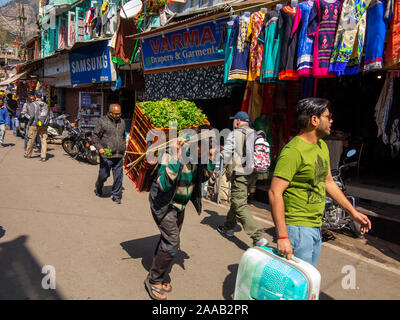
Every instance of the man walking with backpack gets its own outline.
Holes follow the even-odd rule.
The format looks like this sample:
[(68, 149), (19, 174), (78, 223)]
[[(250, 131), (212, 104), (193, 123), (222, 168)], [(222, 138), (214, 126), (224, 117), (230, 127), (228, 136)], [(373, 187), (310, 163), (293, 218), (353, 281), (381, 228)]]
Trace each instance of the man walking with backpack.
[(220, 233), (229, 238), (233, 237), (233, 230), (238, 221), (242, 225), (245, 232), (253, 241), (253, 246), (263, 246), (269, 243), (263, 236), (263, 232), (258, 227), (247, 205), (248, 197), (251, 186), (256, 182), (258, 173), (254, 171), (253, 153), (254, 148), (255, 132), (250, 126), (250, 120), (247, 112), (239, 112), (229, 119), (234, 119), (233, 124), (234, 129), (228, 137), (225, 143), (224, 149), (221, 153), (226, 164), (230, 164), (231, 172), (232, 176), (231, 181), (231, 206), (223, 226), (218, 226), (217, 229)]
[(36, 100), (32, 104), (28, 111), (31, 124), (29, 128), (28, 135), (29, 139), (27, 148), (26, 153), (24, 156), (26, 158), (31, 158), (32, 153), (35, 139), (38, 134), (39, 134), (41, 141), (41, 161), (47, 161), (47, 128), (50, 118), (49, 110), (47, 104), (41, 100), (42, 95), (38, 92), (35, 93)]

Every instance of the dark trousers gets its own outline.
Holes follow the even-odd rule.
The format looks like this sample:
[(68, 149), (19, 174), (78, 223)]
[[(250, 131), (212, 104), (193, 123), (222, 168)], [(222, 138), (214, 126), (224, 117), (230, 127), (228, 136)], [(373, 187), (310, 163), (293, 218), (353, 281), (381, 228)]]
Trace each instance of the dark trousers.
[(110, 175), (110, 172), (112, 168), (113, 178), (112, 195), (114, 198), (121, 199), (122, 197), (122, 191), (123, 169), (123, 158), (107, 158), (100, 157), (100, 165), (98, 178), (96, 182), (95, 186), (98, 192), (101, 193), (104, 184), (107, 179)]
[(153, 284), (159, 284), (164, 282), (164, 279), (169, 269), (171, 262), (178, 251), (180, 247), (180, 233), (184, 217), (184, 212), (180, 213), (173, 209), (171, 209), (162, 220), (158, 226), (161, 233), (161, 236), (156, 248), (151, 268), (149, 272), (149, 282)]

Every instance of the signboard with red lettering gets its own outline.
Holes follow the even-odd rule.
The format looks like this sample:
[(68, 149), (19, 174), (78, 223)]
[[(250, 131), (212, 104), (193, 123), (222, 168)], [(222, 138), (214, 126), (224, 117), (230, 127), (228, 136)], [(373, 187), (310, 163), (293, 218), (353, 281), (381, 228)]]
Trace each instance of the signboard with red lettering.
[(178, 31), (174, 31), (142, 40), (142, 54), (144, 71), (152, 71), (185, 66), (212, 63), (224, 60), (224, 51), (218, 49), (224, 26), (229, 19), (225, 18), (220, 20), (204, 23), (196, 26), (188, 27)]

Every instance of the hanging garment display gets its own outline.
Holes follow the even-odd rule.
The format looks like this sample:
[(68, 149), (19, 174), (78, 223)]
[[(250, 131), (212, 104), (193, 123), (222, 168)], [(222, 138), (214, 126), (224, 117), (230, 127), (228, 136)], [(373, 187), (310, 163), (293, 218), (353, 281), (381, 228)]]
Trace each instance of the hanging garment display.
[(367, 14), (367, 23), (366, 44), (364, 64), (364, 71), (369, 71), (383, 68), (383, 61), (384, 45), (386, 33), (386, 22), (384, 18), (385, 9), (387, 1), (383, 0), (372, 0), (368, 9)]
[(229, 20), (224, 27), (218, 47), (218, 51), (224, 51), (224, 83), (227, 84), (229, 83), (232, 84), (244, 81), (242, 80), (228, 80), (229, 72), (232, 62), (235, 41), (234, 40), (233, 28), (234, 20), (239, 16), (233, 15), (230, 22)]
[(345, 75), (349, 75), (358, 74), (364, 45), (364, 40), (366, 28), (367, 4), (366, 0), (345, 0), (343, 4), (335, 39), (334, 48), (331, 55), (329, 68), (329, 72), (331, 72), (338, 76)]
[(391, 148), (391, 155), (393, 159), (399, 154), (400, 148), (400, 79), (396, 78), (398, 79), (393, 79), (393, 92), (392, 103), (390, 109), (387, 114), (387, 121), (385, 129), (385, 134), (388, 139), (388, 143)]
[(262, 63), (263, 49), (263, 43), (258, 41), (259, 34), (262, 28), (265, 15), (262, 11), (258, 11), (251, 14), (250, 20), (247, 31), (246, 41), (250, 43), (250, 54), (249, 52), (250, 59), (249, 66), (248, 81), (254, 81), (259, 79), (260, 77)]
[(263, 85), (261, 84), (257, 81), (252, 81), (250, 82), (252, 87), (251, 92), (251, 96), (249, 108), (247, 112), (252, 122), (259, 116), (260, 116), (263, 104)]
[(396, 68), (400, 67), (400, 0), (396, 0), (394, 4), (394, 12), (388, 37), (387, 47), (385, 53), (385, 68)]
[(312, 75), (313, 52), (313, 48), (314, 38), (307, 36), (307, 29), (310, 15), (313, 4), (311, 0), (302, 2), (298, 5), (291, 35), (293, 37), (296, 32), (300, 29), (299, 36), (298, 44), (297, 61), (297, 75), (300, 77), (306, 77)]
[(294, 9), (289, 6), (285, 6), (280, 10), (280, 14), (278, 24), (279, 31), (282, 29), (281, 42), (280, 60), (279, 75), (279, 80), (298, 80), (299, 78), (297, 74), (297, 46), (298, 36), (297, 32), (292, 38), (291, 33), (293, 27), (294, 19), (296, 13)]
[(265, 16), (262, 29), (258, 39), (264, 46), (262, 64), (261, 70), (260, 81), (262, 83), (274, 82), (278, 80), (279, 74), (280, 48), (281, 40), (280, 42), (282, 32), (277, 31), (279, 12), (274, 10), (267, 13)]
[(375, 107), (375, 121), (378, 128), (378, 132), (377, 137), (382, 136), (383, 143), (387, 144), (388, 138), (385, 133), (386, 123), (387, 125), (388, 113), (392, 105), (393, 91), (393, 80), (388, 74), (380, 95), (377, 103)]
[[(247, 29), (249, 24), (250, 18), (250, 13), (246, 13), (241, 16), (234, 19), (234, 23), (232, 29), (232, 41), (229, 45), (233, 45), (234, 49), (232, 61), (229, 71), (228, 80), (237, 80), (235, 79), (247, 80), (248, 75), (249, 57), (249, 52), (250, 46), (246, 41)], [(237, 43), (232, 43), (234, 39)]]
[(314, 36), (313, 72), (313, 76), (317, 78), (325, 78), (334, 76), (334, 74), (328, 72), (330, 58), (336, 33), (338, 17), (339, 17), (341, 6), (341, 0), (315, 0), (312, 10), (311, 10), (307, 32), (309, 36)]

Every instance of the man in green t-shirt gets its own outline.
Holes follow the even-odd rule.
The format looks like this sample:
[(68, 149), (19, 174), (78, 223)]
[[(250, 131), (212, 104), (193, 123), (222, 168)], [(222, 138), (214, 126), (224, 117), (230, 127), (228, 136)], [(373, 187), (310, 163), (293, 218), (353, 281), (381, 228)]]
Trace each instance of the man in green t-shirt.
[(345, 210), (351, 215), (352, 219), (361, 224), (363, 232), (367, 232), (371, 227), (371, 223), (367, 216), (357, 211), (351, 204), (332, 178), (329, 165), (329, 152), (327, 144), (321, 139), (329, 135), (332, 122), (332, 116), (329, 110), (329, 101), (321, 98), (308, 98), (299, 101), (296, 110), (296, 119), (300, 133), (289, 142), (282, 150), (278, 158), (269, 193), (269, 198), (278, 238), (277, 243), (278, 251), (289, 260), (293, 255), (316, 266), (320, 255), (322, 241), (320, 228), (322, 224), (322, 218), (325, 206), (325, 199), (326, 193)]

